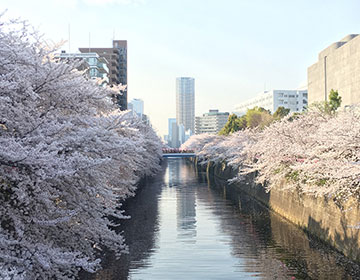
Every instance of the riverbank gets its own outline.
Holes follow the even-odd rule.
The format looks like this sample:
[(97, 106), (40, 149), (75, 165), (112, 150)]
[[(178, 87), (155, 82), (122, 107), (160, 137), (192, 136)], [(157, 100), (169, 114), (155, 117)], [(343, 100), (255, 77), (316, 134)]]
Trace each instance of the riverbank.
[[(350, 199), (340, 207), (331, 199), (324, 197), (317, 197), (306, 194), (302, 194), (295, 190), (288, 190), (284, 189), (284, 185), (274, 186), (267, 193), (262, 185), (254, 183), (254, 174), (250, 174), (244, 183), (235, 183), (236, 186), (259, 201), (272, 210), (296, 225), (325, 242), (351, 259), (358, 262), (360, 261), (360, 239), (358, 225), (360, 222), (360, 208), (356, 200)], [(225, 180), (235, 177), (238, 171), (229, 166), (224, 163), (215, 164), (209, 161), (207, 165), (199, 165), (196, 158), (194, 162), (197, 167), (206, 172), (208, 176), (212, 175)]]

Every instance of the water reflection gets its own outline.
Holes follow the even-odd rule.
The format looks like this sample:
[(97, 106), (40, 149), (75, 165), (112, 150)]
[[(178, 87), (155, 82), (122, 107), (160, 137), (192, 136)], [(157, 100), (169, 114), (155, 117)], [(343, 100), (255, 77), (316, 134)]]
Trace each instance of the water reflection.
[(177, 221), (177, 226), (178, 238), (183, 241), (194, 242), (196, 241), (196, 196), (194, 191), (190, 188), (178, 188), (176, 194)]
[(131, 219), (121, 221), (121, 227), (118, 232), (123, 232), (130, 253), (122, 255), (120, 259), (116, 259), (112, 252), (107, 252), (102, 258), (102, 263), (103, 269), (95, 274), (82, 273), (79, 279), (102, 280), (128, 279), (130, 270), (139, 269), (151, 265), (148, 259), (156, 250), (157, 233), (159, 230), (159, 223), (158, 202), (161, 191), (164, 185), (164, 179), (167, 169), (165, 164), (160, 173), (155, 177), (147, 180), (143, 182), (138, 190), (136, 196), (127, 200), (124, 204), (122, 208), (126, 210), (125, 214), (130, 215)]
[[(223, 213), (219, 214), (214, 211), (214, 214), (221, 216), (222, 226), (222, 230), (232, 237), (232, 252), (236, 257), (248, 259), (244, 268), (248, 271), (257, 271), (266, 279), (289, 279), (289, 275), (294, 279), (360, 279), (360, 274), (359, 265), (349, 261), (341, 255), (295, 226), (269, 210), (260, 203), (256, 201), (233, 185), (229, 185), (223, 181), (212, 177), (209, 178), (209, 184), (213, 190), (218, 194), (224, 194), (224, 188), (226, 192), (225, 198), (239, 207), (235, 212), (235, 216), (239, 215), (247, 226), (242, 226), (230, 219), (223, 219)], [(253, 247), (249, 246), (249, 242), (256, 242), (257, 246)], [(251, 236), (253, 240), (242, 240)], [(234, 220), (239, 219), (236, 216)]]
[(190, 163), (180, 159), (169, 159), (164, 165), (163, 172), (140, 189), (136, 197), (130, 200), (124, 206), (127, 212), (133, 218), (122, 223), (122, 227), (129, 249), (129, 254), (116, 261), (111, 254), (104, 258), (104, 269), (95, 275), (83, 274), (82, 279), (357, 279), (358, 266), (348, 262), (340, 255), (308, 236), (302, 231), (273, 213), (244, 193), (220, 180), (206, 177), (204, 173), (196, 171)]

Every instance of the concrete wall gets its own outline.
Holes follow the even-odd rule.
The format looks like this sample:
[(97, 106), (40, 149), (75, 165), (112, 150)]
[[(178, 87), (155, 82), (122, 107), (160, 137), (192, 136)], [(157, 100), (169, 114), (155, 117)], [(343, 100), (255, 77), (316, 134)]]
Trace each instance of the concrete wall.
[[(331, 45), (320, 53), (318, 62), (317, 62), (308, 68), (308, 100), (310, 104), (316, 101), (325, 101), (325, 84), (326, 86), (327, 98), (331, 89), (337, 90), (342, 98), (342, 106), (348, 106), (355, 105), (360, 103), (360, 36), (355, 34), (351, 34), (341, 40)], [(325, 67), (326, 69), (326, 80), (325, 77)]]
[[(283, 186), (274, 186), (268, 194), (262, 186), (254, 184), (254, 173), (247, 178), (246, 183), (240, 184), (236, 184), (239, 188), (267, 206), (271, 209), (285, 218), (326, 242), (338, 250), (351, 259), (360, 261), (360, 230), (352, 227), (360, 223), (360, 210), (359, 203), (355, 200), (349, 200), (344, 206), (344, 210), (340, 209), (333, 200), (321, 197), (317, 197), (301, 194), (296, 191), (283, 190)], [(207, 175), (212, 174), (223, 179), (228, 179), (233, 178), (238, 171), (228, 167), (225, 163), (216, 165), (209, 163), (206, 168)]]

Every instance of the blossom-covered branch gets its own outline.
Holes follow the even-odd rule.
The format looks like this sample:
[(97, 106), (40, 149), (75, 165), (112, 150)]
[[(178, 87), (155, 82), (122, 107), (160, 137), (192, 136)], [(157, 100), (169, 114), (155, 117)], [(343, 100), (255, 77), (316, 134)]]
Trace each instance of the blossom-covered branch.
[(57, 62), (52, 59), (51, 52), (43, 48), (36, 34), (29, 31), (27, 25), (12, 21), (0, 25), (0, 279), (73, 279), (80, 269), (92, 272), (99, 268), (100, 263), (97, 253), (98, 248), (105, 246), (119, 253), (125, 252), (126, 248), (122, 236), (109, 229), (110, 221), (105, 217), (112, 216), (124, 218), (123, 213), (117, 209), (120, 200), (132, 195), (137, 181), (144, 175), (152, 175), (158, 170), (161, 153), (161, 142), (151, 127), (136, 119), (126, 112), (120, 112), (111, 101), (112, 89), (102, 88), (76, 70), (76, 62), (70, 63)]

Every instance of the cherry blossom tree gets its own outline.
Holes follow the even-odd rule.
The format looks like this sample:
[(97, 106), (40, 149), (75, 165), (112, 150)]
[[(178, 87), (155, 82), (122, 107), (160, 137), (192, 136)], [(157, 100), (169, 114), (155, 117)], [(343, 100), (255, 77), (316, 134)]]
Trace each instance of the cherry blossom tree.
[(352, 196), (359, 197), (360, 161), (360, 152), (358, 141), (360, 134), (360, 115), (355, 112), (342, 112), (334, 116), (324, 114), (314, 111), (302, 115), (291, 121), (286, 120), (275, 123), (257, 135), (257, 139), (255, 143), (244, 150), (247, 155), (248, 170), (243, 171), (247, 172), (258, 171), (259, 175), (257, 179), (260, 183), (269, 182), (268, 187), (283, 185), (287, 187), (299, 189), (300, 191), (316, 195), (325, 195), (341, 202)]
[(189, 139), (183, 146), (193, 148), (203, 163), (212, 162), (219, 163), (223, 162), (239, 170), (238, 176), (230, 181), (240, 181), (247, 178), (246, 174), (257, 173), (256, 180), (268, 190), (275, 186), (295, 190), (317, 196), (326, 196), (335, 200), (340, 205), (350, 197), (360, 198), (360, 148), (359, 144), (360, 134), (360, 113), (356, 110), (329, 114), (315, 106), (306, 113), (276, 121), (263, 129), (250, 129), (237, 132), (225, 137), (210, 135), (198, 135)]
[(157, 172), (161, 155), (161, 143), (152, 128), (133, 118), (126, 112), (120, 112), (111, 102), (112, 90), (100, 87), (76, 70), (77, 62), (69, 63), (57, 62), (52, 59), (53, 50), (47, 50), (37, 35), (23, 21), (0, 22), (0, 279), (73, 279), (81, 269), (91, 272), (96, 271), (100, 266), (99, 252), (105, 247), (115, 251), (119, 255), (127, 250), (123, 238), (112, 230), (116, 225), (106, 218), (110, 216), (120, 219), (127, 218), (119, 208), (119, 200), (123, 200), (134, 193), (136, 183), (140, 177)]

